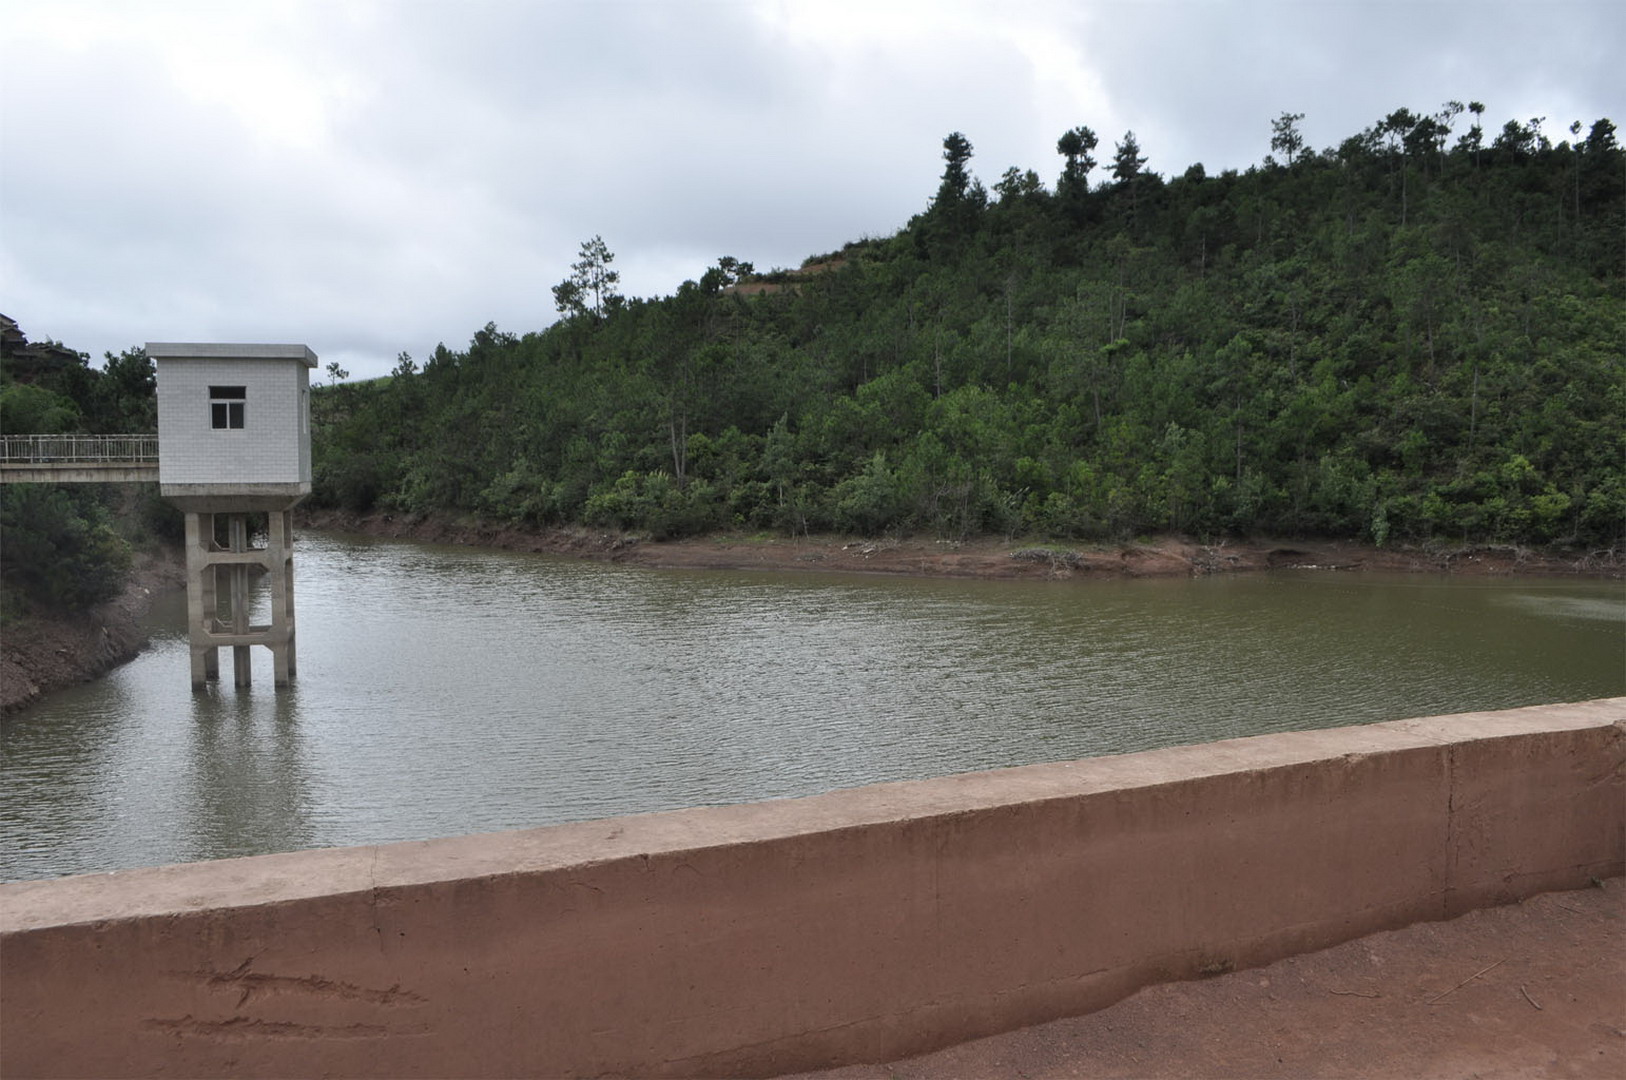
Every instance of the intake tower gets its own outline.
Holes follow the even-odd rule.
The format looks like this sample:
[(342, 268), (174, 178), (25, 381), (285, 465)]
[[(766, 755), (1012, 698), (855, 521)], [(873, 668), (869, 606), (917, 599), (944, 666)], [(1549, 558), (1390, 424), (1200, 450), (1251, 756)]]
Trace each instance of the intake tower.
[[(159, 478), (161, 496), (185, 514), (191, 683), (196, 691), (219, 677), (219, 647), (232, 647), (235, 686), (251, 684), (250, 647), (264, 644), (272, 653), (276, 686), (288, 686), (296, 673), (292, 508), (311, 491), (310, 372), (318, 357), (304, 344), (147, 343), (146, 350), (156, 369), (159, 433)], [(270, 623), (251, 625), (248, 601), (248, 567), (258, 565), (268, 573), (271, 596)]]

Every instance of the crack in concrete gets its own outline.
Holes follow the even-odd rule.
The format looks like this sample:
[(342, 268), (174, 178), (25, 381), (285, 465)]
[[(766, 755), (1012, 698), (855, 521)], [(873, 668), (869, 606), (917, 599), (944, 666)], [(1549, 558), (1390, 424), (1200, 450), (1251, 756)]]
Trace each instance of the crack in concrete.
[(380, 847), (375, 845), (372, 850), (372, 858), (369, 869), (369, 878), (370, 898), (369, 903), (373, 929), (381, 952), (383, 951), (383, 935), (379, 917), (379, 891), (377, 883), (377, 865), (380, 853)]
[(202, 980), (212, 988), (240, 988), (242, 992), (238, 1002), (239, 1008), (257, 995), (282, 992), (311, 994), (315, 996), (362, 1001), (388, 1006), (421, 1004), (427, 1002), (426, 998), (397, 984), (383, 990), (327, 979), (319, 975), (287, 976), (251, 971), (252, 957), (231, 972), (203, 971), (182, 973)]
[(1445, 776), (1447, 796), (1444, 857), (1442, 863), (1441, 918), (1451, 918), (1453, 894), (1455, 890), (1455, 866), (1458, 855), (1458, 841), (1455, 818), (1456, 808), (1456, 748), (1454, 744), (1446, 747)]
[(353, 1024), (341, 1026), (310, 1025), (284, 1021), (271, 1021), (242, 1017), (216, 1021), (198, 1019), (189, 1014), (178, 1019), (155, 1018), (142, 1021), (143, 1028), (181, 1036), (223, 1041), (238, 1041), (251, 1039), (308, 1040), (373, 1039), (404, 1036), (420, 1036), (429, 1034), (428, 1029), (402, 1030), (375, 1024)]

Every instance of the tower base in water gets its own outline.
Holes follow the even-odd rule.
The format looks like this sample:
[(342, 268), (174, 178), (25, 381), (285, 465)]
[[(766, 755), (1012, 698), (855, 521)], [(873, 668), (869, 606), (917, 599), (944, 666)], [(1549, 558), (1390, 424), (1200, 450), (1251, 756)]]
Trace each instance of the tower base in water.
[[(252, 685), (250, 647), (261, 644), (272, 652), (275, 686), (290, 686), (297, 672), (293, 572), (292, 500), (278, 500), (275, 507), (247, 507), (242, 500), (230, 500), (215, 509), (196, 509), (185, 505), (188, 621), (192, 689), (200, 690), (219, 677), (219, 648), (232, 649), (234, 683), (238, 688)], [(262, 567), (267, 576), (271, 595), (270, 624), (251, 625), (248, 599), (250, 567)], [(261, 513), (265, 522), (265, 546), (254, 545)]]

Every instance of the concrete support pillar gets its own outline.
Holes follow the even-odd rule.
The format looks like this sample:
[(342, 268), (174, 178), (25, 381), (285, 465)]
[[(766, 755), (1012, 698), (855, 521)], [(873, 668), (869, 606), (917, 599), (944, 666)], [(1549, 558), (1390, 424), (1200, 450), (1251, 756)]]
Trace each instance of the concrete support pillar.
[[(234, 561), (229, 567), (231, 632), (235, 638), (249, 633), (248, 607), (248, 565)], [(231, 554), (243, 554), (249, 552), (247, 516), (241, 512), (228, 515), (228, 544)], [(233, 648), (234, 686), (245, 688), (251, 685), (251, 666), (250, 647), (245, 644), (235, 644)]]
[(271, 511), (268, 515), (268, 553), (273, 627), (286, 627), (286, 637), (269, 645), (273, 656), (275, 686), (289, 686), (297, 671), (294, 619), (292, 511)]
[[(285, 508), (268, 511), (266, 548), (251, 547), (248, 513), (236, 510), (206, 511), (189, 510), (185, 512), (191, 681), (194, 690), (205, 689), (210, 680), (219, 680), (219, 648), (231, 646), (235, 687), (248, 688), (252, 683), (251, 646), (264, 645), (272, 652), (275, 685), (290, 686), (297, 672), (294, 628), (292, 511)], [(249, 567), (258, 564), (267, 572), (271, 595), (271, 624), (251, 625), (249, 609)], [(224, 619), (219, 607), (222, 592), (227, 603)], [(223, 524), (224, 537), (216, 531)]]
[[(218, 583), (220, 567), (211, 564), (199, 572), (203, 614), (203, 622), (194, 621), (189, 625), (200, 626), (212, 634), (218, 629), (219, 609), (219, 594)], [(205, 554), (217, 550), (215, 514), (210, 513), (198, 514), (202, 539), (202, 550)], [(219, 649), (211, 646), (203, 649), (205, 678), (210, 681), (219, 681)]]
[(218, 658), (215, 646), (206, 640), (215, 620), (215, 567), (207, 558), (213, 545), (213, 515), (188, 511), (185, 515), (185, 531), (191, 683), (194, 691), (205, 689), (209, 678), (218, 678)]

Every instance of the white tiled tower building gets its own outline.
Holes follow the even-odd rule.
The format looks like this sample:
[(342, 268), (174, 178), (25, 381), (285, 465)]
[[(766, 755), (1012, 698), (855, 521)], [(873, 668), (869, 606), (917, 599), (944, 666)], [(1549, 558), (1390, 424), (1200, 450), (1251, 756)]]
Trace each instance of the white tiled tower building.
[[(160, 493), (186, 515), (189, 627), (192, 685), (199, 690), (218, 677), (218, 648), (232, 646), (235, 684), (250, 685), (249, 647), (263, 644), (272, 651), (276, 685), (290, 684), (296, 671), (291, 508), (311, 490), (309, 375), (318, 357), (303, 344), (148, 343), (145, 351), (155, 364), (157, 383)], [(273, 616), (269, 625), (249, 625), (247, 577), (249, 565), (263, 565), (269, 576)], [(251, 517), (266, 514), (266, 547), (252, 547)], [(228, 602), (223, 613), (220, 606), (222, 577)]]

